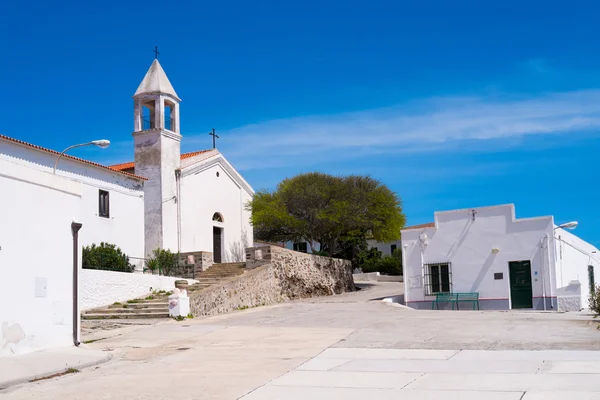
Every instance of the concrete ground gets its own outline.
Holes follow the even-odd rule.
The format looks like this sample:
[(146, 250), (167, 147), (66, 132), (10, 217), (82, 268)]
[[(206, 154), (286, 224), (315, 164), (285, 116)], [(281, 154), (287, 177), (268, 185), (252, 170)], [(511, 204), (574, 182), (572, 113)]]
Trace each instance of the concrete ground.
[(381, 298), (402, 294), (402, 285), (397, 283), (379, 283), (365, 286), (360, 292), (339, 296), (298, 301), (274, 306), (262, 307), (211, 318), (161, 322), (149, 325), (88, 329), (88, 338), (101, 339), (87, 345), (114, 355), (110, 362), (75, 374), (10, 388), (0, 392), (0, 399), (30, 399), (42, 397), (46, 399), (245, 399), (371, 399), (522, 399), (529, 400), (562, 398), (581, 399), (600, 399), (600, 331), (591, 316), (579, 313), (492, 312), (474, 311), (417, 311), (381, 302)]

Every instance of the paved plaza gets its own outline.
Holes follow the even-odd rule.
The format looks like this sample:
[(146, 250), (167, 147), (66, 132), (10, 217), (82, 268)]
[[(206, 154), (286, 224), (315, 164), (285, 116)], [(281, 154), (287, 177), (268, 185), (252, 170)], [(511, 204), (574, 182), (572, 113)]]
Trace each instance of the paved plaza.
[(122, 326), (98, 323), (86, 325), (84, 340), (98, 340), (85, 345), (112, 355), (112, 361), (65, 376), (8, 388), (0, 392), (1, 399), (217, 399), (221, 400), (320, 399), (462, 399), (510, 400), (600, 399), (600, 334), (594, 319), (584, 313), (557, 313), (474, 311), (418, 311), (382, 302), (383, 297), (402, 295), (402, 285), (395, 283), (366, 285), (356, 293), (257, 308), (210, 318)]

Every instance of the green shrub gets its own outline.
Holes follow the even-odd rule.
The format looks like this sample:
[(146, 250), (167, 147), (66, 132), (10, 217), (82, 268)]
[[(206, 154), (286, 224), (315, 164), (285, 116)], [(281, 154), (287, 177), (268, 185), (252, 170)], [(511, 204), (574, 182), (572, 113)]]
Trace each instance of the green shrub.
[(134, 266), (129, 263), (129, 257), (125, 254), (116, 245), (103, 242), (101, 242), (99, 246), (95, 244), (83, 248), (82, 259), (82, 267), (86, 269), (95, 269), (116, 271), (125, 272), (133, 272)]
[(151, 257), (146, 260), (146, 266), (154, 272), (157, 268), (161, 275), (169, 276), (172, 270), (176, 267), (179, 257), (179, 253), (174, 253), (169, 250), (163, 249), (155, 249), (153, 252)]
[(360, 264), (360, 268), (364, 273), (375, 272), (379, 272), (386, 275), (402, 275), (403, 272), (402, 267), (402, 257), (401, 253), (398, 249), (391, 255), (382, 256), (381, 252), (371, 249), (361, 257)]
[(596, 286), (594, 290), (590, 293), (589, 298), (589, 304), (590, 310), (597, 314), (600, 314), (600, 286)]

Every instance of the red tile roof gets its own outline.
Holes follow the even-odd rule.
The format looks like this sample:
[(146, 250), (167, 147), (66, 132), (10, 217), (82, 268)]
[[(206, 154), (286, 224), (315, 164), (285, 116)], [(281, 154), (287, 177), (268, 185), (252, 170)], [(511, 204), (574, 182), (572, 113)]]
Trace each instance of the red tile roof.
[[(119, 170), (87, 160), (72, 156), (68, 154), (64, 154), (62, 157), (68, 159), (97, 167), (108, 170), (112, 172), (117, 172), (134, 178), (143, 180), (147, 180), (146, 178), (139, 176), (120, 170)], [(15, 143), (46, 152), (57, 155), (57, 156), (61, 154), (60, 152), (16, 139), (0, 134), (0, 139), (3, 139)]]
[[(113, 165), (112, 164), (109, 168), (119, 171), (122, 171), (134, 168), (136, 163), (132, 162), (127, 162), (119, 164)], [(207, 150), (203, 150), (187, 153), (181, 154), (180, 158), (183, 160), (205, 153), (212, 150), (213, 149), (209, 149)]]
[(416, 225), (404, 227), (402, 230), (416, 229), (432, 227), (435, 227), (435, 222), (431, 222), (429, 223), (428, 223)]

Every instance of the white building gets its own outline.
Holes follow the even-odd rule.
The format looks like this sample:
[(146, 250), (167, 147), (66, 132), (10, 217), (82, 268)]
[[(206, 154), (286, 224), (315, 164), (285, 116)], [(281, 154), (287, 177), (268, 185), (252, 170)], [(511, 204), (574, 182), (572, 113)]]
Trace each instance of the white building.
[[(216, 149), (180, 154), (179, 99), (159, 63), (155, 60), (134, 96), (134, 162), (108, 167), (65, 154), (53, 173), (53, 166), (61, 153), (0, 135), (0, 230), (0, 271), (5, 279), (0, 279), (0, 356), (16, 354), (78, 342), (81, 305), (98, 306), (141, 295), (152, 288), (159, 289), (173, 281), (146, 275), (81, 269), (81, 251), (83, 246), (105, 242), (117, 245), (141, 273), (145, 259), (154, 249), (163, 248), (181, 253), (202, 269), (213, 262), (242, 261), (245, 257), (245, 248), (253, 245), (253, 233), (246, 205), (252, 198), (253, 189)], [(71, 227), (81, 227), (75, 240)]]
[[(62, 158), (54, 174), (53, 167), (59, 153), (0, 135), (0, 213), (0, 271), (4, 278), (0, 280), (0, 357), (69, 344), (79, 339), (79, 303), (74, 300), (74, 293), (78, 294), (77, 284), (81, 260), (81, 246), (106, 241), (119, 245), (128, 255), (143, 255), (143, 178), (121, 172), (68, 155)], [(74, 246), (73, 222), (80, 223), (77, 246)], [(77, 253), (75, 266), (73, 261), (75, 249)]]
[(434, 213), (434, 223), (402, 229), (402, 242), (406, 306), (430, 309), (436, 293), (479, 293), (481, 309), (499, 309), (578, 310), (586, 307), (594, 272), (600, 262), (596, 248), (556, 225), (552, 216), (533, 218), (516, 219), (513, 204)]
[(245, 208), (255, 192), (218, 150), (214, 149), (181, 154), (180, 148), (181, 144), (179, 98), (157, 59), (154, 61), (134, 95), (134, 161), (112, 166), (116, 170), (133, 173), (148, 178), (144, 185), (145, 201), (144, 215), (145, 221), (145, 256), (160, 247), (181, 253), (211, 253), (214, 262), (244, 261), (245, 249), (253, 244), (253, 232), (250, 223), (250, 212)]

